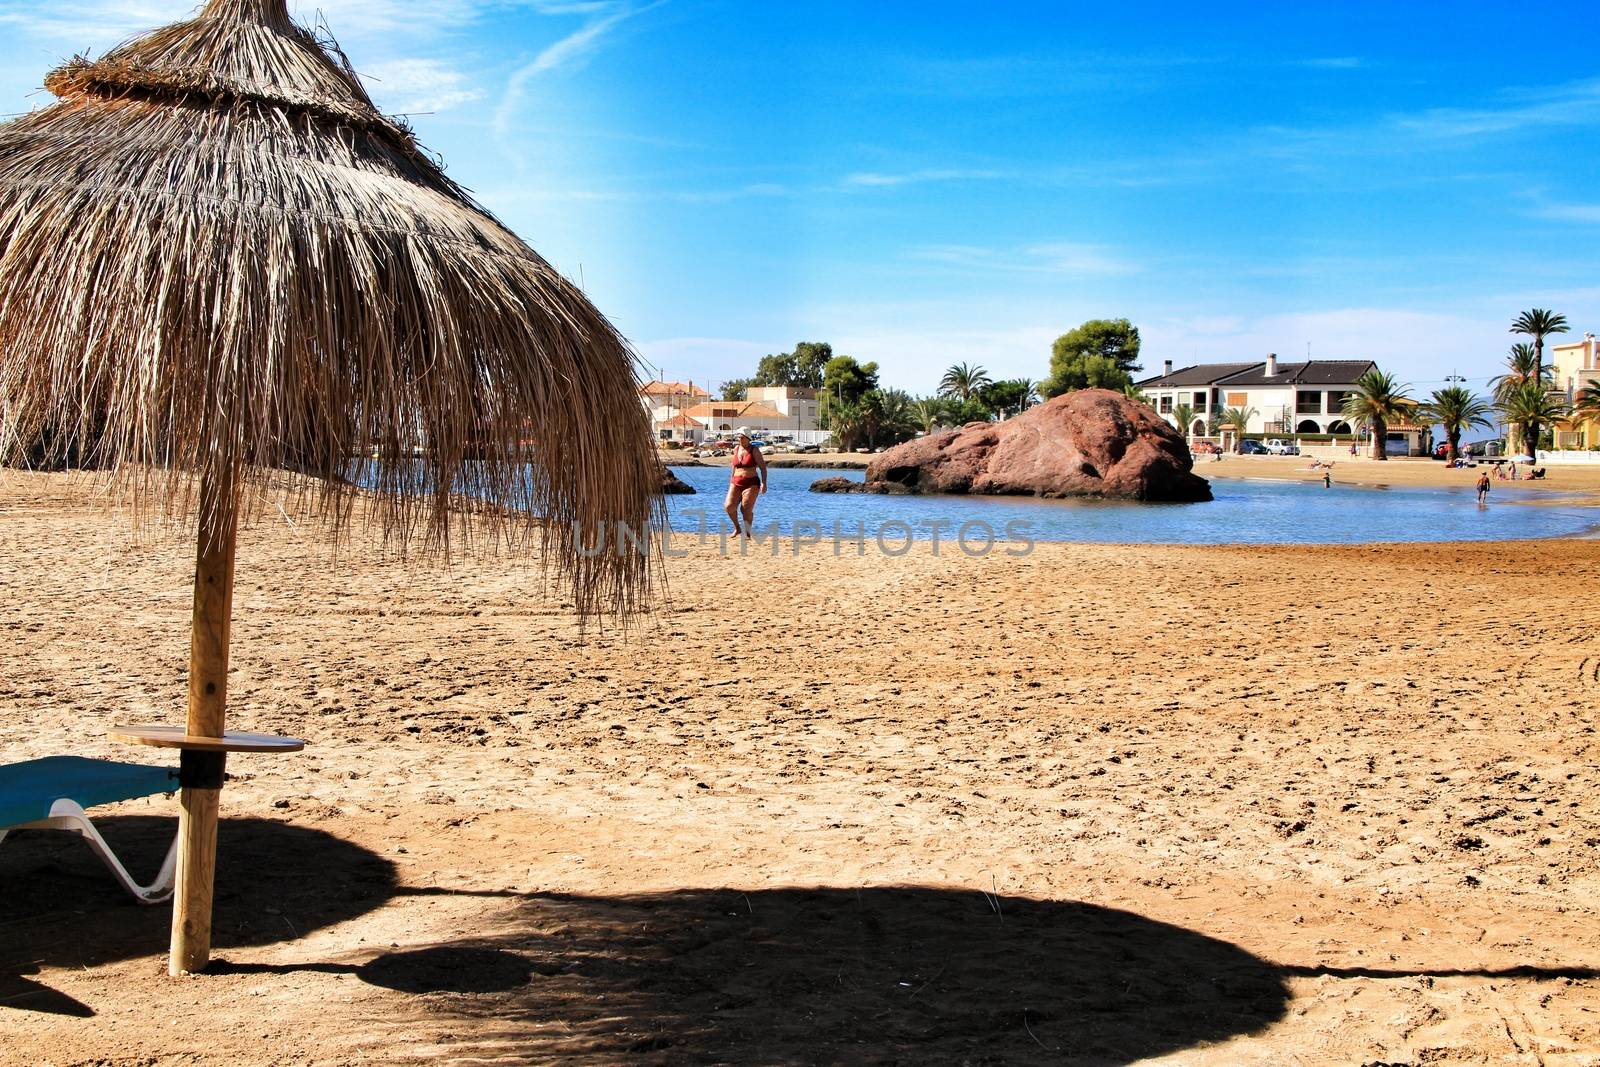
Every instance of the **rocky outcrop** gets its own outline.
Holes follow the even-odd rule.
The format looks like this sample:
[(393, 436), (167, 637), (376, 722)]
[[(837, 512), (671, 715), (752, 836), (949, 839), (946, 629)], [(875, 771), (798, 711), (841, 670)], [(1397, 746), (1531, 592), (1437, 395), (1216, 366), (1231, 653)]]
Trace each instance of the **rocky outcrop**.
[(886, 495), (908, 495), (917, 492), (915, 487), (901, 483), (878, 481), (859, 481), (837, 476), (818, 479), (811, 484), (809, 491), (823, 493), (860, 493)]
[(695, 488), (682, 480), (669, 468), (663, 466), (662, 470), (661, 493), (666, 494), (693, 494), (697, 492)]
[(1096, 497), (1152, 501), (1193, 502), (1213, 499), (1208, 482), (1192, 472), (1192, 458), (1183, 437), (1148, 406), (1107, 390), (1090, 389), (1064, 394), (1001, 423), (976, 423), (905, 442), (873, 458), (866, 471), (866, 481), (899, 484), (923, 493)]

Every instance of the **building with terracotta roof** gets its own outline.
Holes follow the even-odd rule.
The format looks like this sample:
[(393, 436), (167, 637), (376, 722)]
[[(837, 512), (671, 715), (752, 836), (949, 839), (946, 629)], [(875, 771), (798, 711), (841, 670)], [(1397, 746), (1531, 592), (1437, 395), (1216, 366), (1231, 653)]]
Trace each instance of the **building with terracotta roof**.
[(665, 419), (655, 420), (653, 424), (659, 441), (675, 441), (690, 444), (698, 444), (706, 435), (707, 431), (705, 425), (683, 413), (678, 413)]
[(640, 400), (654, 423), (667, 420), (712, 396), (708, 391), (689, 382), (652, 380), (639, 386)]

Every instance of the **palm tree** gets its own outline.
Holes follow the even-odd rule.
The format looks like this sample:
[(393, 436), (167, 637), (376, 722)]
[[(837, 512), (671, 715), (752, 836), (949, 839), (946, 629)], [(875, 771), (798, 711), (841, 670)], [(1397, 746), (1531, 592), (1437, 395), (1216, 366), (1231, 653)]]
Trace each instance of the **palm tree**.
[(1534, 308), (1518, 315), (1510, 329), (1512, 333), (1532, 336), (1535, 356), (1533, 378), (1537, 381), (1543, 379), (1542, 355), (1544, 339), (1549, 334), (1567, 333), (1569, 329), (1565, 316), (1543, 309)]
[(837, 447), (842, 451), (848, 452), (854, 450), (866, 436), (868, 429), (868, 414), (865, 410), (864, 404), (858, 401), (835, 401), (829, 405), (829, 427)]
[(1517, 428), (1520, 438), (1520, 448), (1531, 456), (1535, 456), (1543, 427), (1549, 426), (1566, 413), (1566, 405), (1541, 384), (1528, 381), (1499, 403), (1498, 407), (1507, 423)]
[(1371, 433), (1371, 459), (1387, 460), (1387, 430), (1389, 423), (1398, 421), (1409, 412), (1410, 399), (1406, 392), (1407, 387), (1399, 385), (1393, 376), (1375, 368), (1368, 371), (1357, 380), (1355, 390), (1346, 396), (1341, 412), (1348, 421), (1368, 427)]
[(1553, 369), (1542, 366), (1539, 354), (1531, 343), (1518, 343), (1511, 346), (1507, 359), (1507, 372), (1490, 380), (1496, 403), (1501, 402), (1524, 383), (1540, 380), (1550, 383)]
[(1147, 395), (1136, 385), (1130, 382), (1123, 386), (1122, 391), (1124, 395), (1130, 399), (1143, 404), (1149, 405), (1149, 401)]
[(922, 433), (930, 433), (943, 423), (946, 410), (946, 403), (938, 397), (925, 397), (917, 400), (912, 404), (911, 413), (913, 423)]
[(1179, 431), (1187, 441), (1190, 434), (1191, 428), (1195, 415), (1193, 407), (1188, 404), (1179, 404), (1174, 406), (1171, 414)]
[(982, 366), (970, 366), (965, 362), (950, 366), (941, 379), (939, 387), (941, 395), (955, 397), (964, 403), (972, 399), (978, 390), (991, 382), (990, 376)]
[(1579, 392), (1573, 406), (1573, 414), (1577, 421), (1584, 424), (1592, 422), (1600, 423), (1600, 385), (1589, 385)]
[(891, 443), (895, 443), (912, 435), (915, 419), (911, 396), (902, 390), (889, 388), (877, 391), (876, 407), (877, 423), (874, 444), (880, 435)]
[(1579, 391), (1573, 406), (1573, 413), (1585, 420), (1600, 420), (1600, 385), (1590, 385)]
[(1487, 402), (1462, 386), (1453, 386), (1448, 388), (1434, 391), (1429, 401), (1422, 406), (1421, 414), (1442, 426), (1447, 438), (1447, 462), (1453, 464), (1458, 457), (1460, 438), (1463, 432), (1473, 427), (1489, 428), (1494, 424), (1486, 417), (1492, 408)]
[(1017, 414), (1021, 414), (1040, 399), (1040, 383), (1027, 378), (1013, 379), (1016, 388), (1020, 394), (1019, 404)]
[(1257, 409), (1253, 407), (1233, 407), (1223, 410), (1218, 421), (1219, 427), (1229, 427), (1235, 431), (1234, 449), (1236, 453), (1241, 451), (1245, 433), (1249, 422), (1257, 413)]

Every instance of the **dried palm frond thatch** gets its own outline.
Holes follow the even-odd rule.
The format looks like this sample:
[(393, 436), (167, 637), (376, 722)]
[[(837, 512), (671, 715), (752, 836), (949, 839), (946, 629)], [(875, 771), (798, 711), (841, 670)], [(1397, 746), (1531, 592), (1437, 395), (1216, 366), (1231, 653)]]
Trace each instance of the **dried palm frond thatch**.
[(232, 514), (236, 502), (196, 510), (196, 486), (259, 485), (265, 472), (284, 472), (337, 532), (350, 514), (352, 456), (377, 453), (372, 513), (396, 539), (531, 534), (570, 581), (580, 614), (638, 608), (651, 568), (643, 553), (584, 550), (621, 522), (640, 532), (658, 518), (659, 474), (627, 344), (578, 289), (448, 179), (401, 124), (379, 114), (341, 53), (290, 20), (282, 0), (210, 0), (196, 17), (137, 37), (92, 61), (78, 57), (47, 76), (46, 86), (60, 101), (0, 126), (0, 454), (48, 440), (74, 441), (116, 476), (141, 515)]

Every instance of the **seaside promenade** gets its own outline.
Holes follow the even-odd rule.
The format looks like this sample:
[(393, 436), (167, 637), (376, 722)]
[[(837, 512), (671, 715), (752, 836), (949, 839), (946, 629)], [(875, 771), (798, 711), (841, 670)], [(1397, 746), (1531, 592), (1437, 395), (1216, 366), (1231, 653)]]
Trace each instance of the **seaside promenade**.
[[(230, 763), (216, 911), (217, 974), (175, 981), (163, 976), (166, 910), (129, 906), (78, 842), (31, 835), (6, 842), (0, 1060), (6, 1063), (786, 1062), (1057, 1063), (1068, 1050), (1104, 1063), (1584, 1063), (1600, 1043), (1600, 748), (1600, 643), (1593, 630), (1600, 543), (1206, 547), (1042, 545), (1028, 557), (722, 556), (698, 547), (671, 563), (669, 599), (637, 631), (586, 637), (532, 567), (465, 559), (446, 572), (384, 557), (359, 537), (327, 565), (307, 566), (304, 533), (277, 525), (242, 532), (231, 699), (238, 727), (306, 737), (304, 755)], [(183, 677), (192, 547), (180, 537), (139, 541), (55, 476), (7, 474), (0, 489), (0, 701), (14, 760), (67, 751), (139, 759), (105, 738), (116, 719), (165, 716)], [(146, 867), (158, 860), (174, 805), (160, 799), (108, 809), (107, 832)]]

